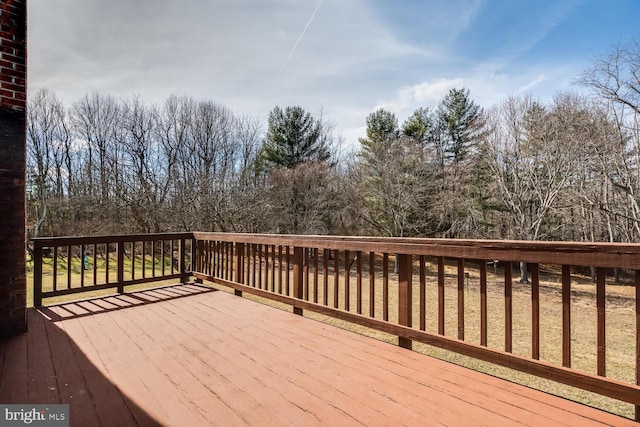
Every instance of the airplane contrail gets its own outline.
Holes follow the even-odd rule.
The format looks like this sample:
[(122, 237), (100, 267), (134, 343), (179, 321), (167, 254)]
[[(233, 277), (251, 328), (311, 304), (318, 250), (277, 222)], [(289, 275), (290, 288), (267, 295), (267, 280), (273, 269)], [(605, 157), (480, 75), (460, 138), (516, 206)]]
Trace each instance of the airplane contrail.
[(304, 28), (295, 43), (292, 49), (285, 60), (280, 69), (278, 75), (280, 75), (295, 52), (298, 46), (314, 18), (323, 0), (319, 0), (314, 10)]

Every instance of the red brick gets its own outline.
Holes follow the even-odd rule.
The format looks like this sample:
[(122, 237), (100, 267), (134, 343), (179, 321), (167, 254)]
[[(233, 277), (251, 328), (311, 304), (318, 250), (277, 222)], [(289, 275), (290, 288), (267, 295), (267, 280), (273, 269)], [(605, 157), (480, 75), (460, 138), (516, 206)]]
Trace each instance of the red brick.
[(17, 62), (18, 56), (17, 58), (18, 53), (16, 50), (16, 46), (9, 42), (3, 39), (1, 44), (0, 42), (0, 53), (2, 53), (2, 57), (5, 58), (9, 56), (15, 56)]
[(2, 73), (3, 81), (5, 76), (20, 77), (24, 77), (24, 72), (23, 72), (10, 68), (8, 69), (4, 69), (3, 68)]
[(26, 107), (26, 102), (24, 101), (19, 100), (15, 99), (3, 99), (0, 101), (0, 105), (4, 106), (5, 107), (12, 107), (13, 109), (24, 110)]
[(17, 32), (17, 29), (9, 26), (5, 24), (4, 24), (0, 26), (0, 39), (13, 40), (15, 40), (15, 36)]
[(3, 89), (12, 91), (17, 92), (24, 92), (26, 88), (23, 84), (22, 86), (13, 84), (6, 81), (2, 81), (1, 84), (1, 88)]
[(25, 64), (21, 63), (10, 62), (5, 60), (0, 60), (0, 68), (1, 66), (3, 75), (5, 70), (12, 70), (23, 73), (26, 73), (26, 68)]
[(20, 45), (21, 44), (15, 42), (10, 39), (2, 39), (0, 42), (0, 52), (15, 55), (19, 55), (18, 51), (22, 49), (24, 47)]
[(26, 64), (26, 60), (17, 56), (7, 53), (2, 53), (1, 55), (1, 59), (3, 59), (17, 65), (20, 65), (24, 66)]

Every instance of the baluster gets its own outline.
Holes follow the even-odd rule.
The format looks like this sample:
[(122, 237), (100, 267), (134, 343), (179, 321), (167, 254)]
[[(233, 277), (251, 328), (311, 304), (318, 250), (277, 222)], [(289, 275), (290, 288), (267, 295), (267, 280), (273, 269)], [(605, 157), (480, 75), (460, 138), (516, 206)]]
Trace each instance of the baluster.
[(306, 301), (310, 300), (309, 299), (309, 268), (308, 264), (309, 256), (309, 248), (304, 248), (303, 251), (303, 289), (304, 287), (303, 296)]
[(282, 294), (283, 288), (283, 250), (282, 245), (279, 245), (278, 248), (278, 294)]
[(419, 290), (420, 294), (419, 307), (420, 313), (419, 311), (420, 330), (426, 330), (426, 269), (425, 256), (420, 254), (419, 259)]
[(486, 260), (479, 260), (480, 272), (480, 308), (481, 312), (480, 319), (480, 345), (487, 346), (488, 325), (487, 314), (487, 277)]
[(80, 287), (84, 287), (85, 285), (84, 280), (85, 282), (84, 274), (85, 276), (85, 267), (84, 262), (85, 250), (85, 246), (83, 243), (80, 247), (81, 252), (80, 257), (81, 255), (80, 270)]
[(438, 334), (444, 335), (445, 331), (445, 295), (444, 290), (445, 280), (444, 261), (444, 257), (437, 257), (438, 263)]
[(370, 298), (369, 305), (369, 316), (373, 318), (375, 317), (375, 253), (370, 251), (369, 256), (369, 300)]
[(362, 315), (362, 262), (361, 257), (362, 259), (362, 252), (357, 250), (356, 257), (356, 269), (357, 281), (356, 285), (357, 301), (357, 313)]
[(318, 257), (319, 249), (314, 247), (313, 252), (313, 259), (314, 281), (314, 286), (313, 301), (314, 303), (318, 303), (319, 291), (319, 272), (318, 270), (319, 266), (319, 262)]
[(383, 320), (388, 322), (389, 318), (388, 296), (389, 280), (388, 262), (389, 260), (388, 253), (385, 252), (383, 255), (383, 293), (382, 297), (383, 301)]
[(54, 245), (53, 250), (53, 261), (52, 259), (53, 265), (53, 290), (56, 291), (57, 289), (57, 281), (58, 253), (58, 247)]
[(328, 293), (329, 285), (328, 287), (329, 279), (329, 250), (324, 248), (323, 253), (323, 304), (328, 307)]
[(345, 301), (344, 306), (346, 311), (350, 311), (350, 255), (350, 251), (345, 249), (344, 254), (344, 259), (345, 269), (344, 273), (345, 281), (345, 286), (344, 295)]
[(338, 308), (339, 304), (339, 251), (333, 249), (334, 263), (334, 308)]
[[(397, 254), (398, 260), (398, 319), (400, 325), (410, 327), (412, 326), (412, 256), (405, 254)], [(410, 350), (412, 347), (412, 342), (410, 339), (403, 337), (399, 337), (399, 345)]]
[(457, 284), (458, 308), (457, 306), (458, 314), (458, 340), (464, 340), (465, 330), (465, 307), (464, 303), (465, 269), (464, 259), (459, 258), (457, 262)]
[(504, 273), (505, 279), (504, 293), (505, 315), (505, 352), (512, 352), (512, 265), (511, 260), (505, 263)]
[(605, 272), (604, 268), (598, 267), (596, 270), (596, 294), (597, 316), (597, 375), (602, 376), (606, 376), (606, 331), (605, 312), (606, 296), (605, 291), (606, 287), (605, 280)]
[[(294, 247), (294, 255), (293, 278), (293, 284), (294, 298), (299, 299), (299, 300), (303, 299), (303, 276), (304, 250), (302, 247)], [(298, 315), (304, 314), (302, 308), (296, 307), (294, 306), (293, 312)]]

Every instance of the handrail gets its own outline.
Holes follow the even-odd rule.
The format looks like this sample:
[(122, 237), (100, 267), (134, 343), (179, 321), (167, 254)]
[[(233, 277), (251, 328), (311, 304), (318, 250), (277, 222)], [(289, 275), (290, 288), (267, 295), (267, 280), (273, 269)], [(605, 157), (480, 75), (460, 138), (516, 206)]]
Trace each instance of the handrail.
[[(185, 283), (190, 276), (190, 261), (188, 269), (187, 256), (194, 257), (191, 233), (159, 233), (149, 234), (79, 237), (46, 237), (33, 239), (34, 285), (34, 307), (40, 307), (44, 298), (83, 293), (114, 288), (120, 293), (124, 293), (126, 286), (170, 279), (179, 279)], [(43, 271), (45, 255), (51, 258), (50, 269), (46, 277), (51, 279), (45, 284), (45, 276)]]
[(324, 247), (328, 249), (344, 250), (344, 249), (432, 256), (455, 256), (468, 259), (481, 259), (548, 264), (562, 264), (566, 263), (577, 266), (630, 269), (640, 269), (640, 244), (588, 242), (538, 241), (512, 240), (474, 240), (427, 238), (395, 238), (356, 236), (284, 235), (236, 233), (194, 232), (194, 236), (198, 241), (204, 239), (243, 243), (268, 244), (277, 243), (283, 245), (307, 247)]

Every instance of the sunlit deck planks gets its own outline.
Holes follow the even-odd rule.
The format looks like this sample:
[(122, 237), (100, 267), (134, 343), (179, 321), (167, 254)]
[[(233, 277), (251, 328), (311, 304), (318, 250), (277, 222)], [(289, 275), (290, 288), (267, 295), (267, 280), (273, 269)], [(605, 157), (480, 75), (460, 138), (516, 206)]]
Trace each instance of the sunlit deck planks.
[(232, 295), (195, 286), (185, 285), (49, 308), (29, 312), (29, 333), (2, 343), (0, 350), (0, 403), (70, 403), (72, 425), (224, 425), (488, 425), (639, 425), (631, 421), (498, 379)]

